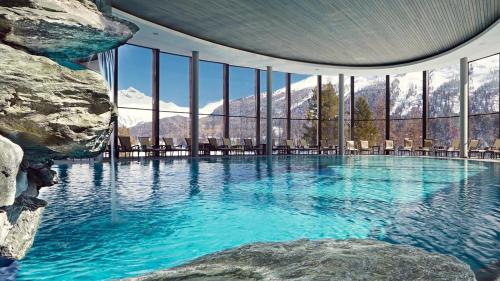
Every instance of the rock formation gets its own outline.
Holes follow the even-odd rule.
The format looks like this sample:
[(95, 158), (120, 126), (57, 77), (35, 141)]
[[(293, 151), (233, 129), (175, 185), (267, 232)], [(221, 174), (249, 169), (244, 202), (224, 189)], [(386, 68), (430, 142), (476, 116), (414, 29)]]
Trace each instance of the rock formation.
[(0, 207), (9, 205), (13, 204), (16, 196), (16, 178), (23, 156), (23, 152), (21, 147), (0, 135), (0, 203)]
[(70, 61), (82, 58), (120, 46), (130, 39), (139, 27), (129, 22), (109, 15), (105, 16), (99, 12), (92, 2), (85, 0), (71, 0), (67, 1), (59, 0), (3, 0), (0, 4), (0, 39), (6, 44), (23, 48), (33, 54), (46, 56), (58, 61)]
[(36, 198), (40, 187), (53, 185), (58, 181), (54, 171), (50, 170), (51, 163), (38, 163), (30, 164), (27, 160), (21, 161), (23, 157), (23, 152), (20, 147), (0, 135), (0, 257), (11, 259), (18, 259), (22, 258), (31, 246), (43, 212), (47, 202)]
[(93, 157), (100, 153), (106, 144), (111, 130), (111, 122), (114, 115), (113, 106), (109, 99), (107, 87), (99, 74), (88, 70), (74, 71), (60, 65), (45, 57), (31, 55), (8, 46), (0, 44), (0, 60), (2, 64), (0, 71), (0, 133), (21, 146), (25, 152), (25, 158), (31, 160), (40, 160), (67, 157)]
[(0, 260), (12, 260), (21, 259), (32, 245), (46, 202), (37, 198), (40, 188), (57, 184), (57, 174), (50, 169), (54, 159), (73, 157), (94, 157), (103, 151), (108, 141), (112, 122), (116, 116), (114, 107), (110, 101), (104, 80), (100, 75), (89, 70), (72, 70), (55, 62), (67, 65), (74, 60), (91, 56), (118, 46), (126, 42), (138, 29), (134, 24), (114, 17), (102, 15), (91, 1), (85, 0), (2, 0), (0, 4), (0, 226)]
[(127, 279), (148, 281), (159, 280), (260, 280), (386, 280), (439, 280), (474, 281), (475, 277), (469, 266), (454, 257), (431, 253), (409, 246), (396, 245), (374, 240), (303, 240), (279, 243), (256, 243), (204, 256), (184, 265), (142, 277)]

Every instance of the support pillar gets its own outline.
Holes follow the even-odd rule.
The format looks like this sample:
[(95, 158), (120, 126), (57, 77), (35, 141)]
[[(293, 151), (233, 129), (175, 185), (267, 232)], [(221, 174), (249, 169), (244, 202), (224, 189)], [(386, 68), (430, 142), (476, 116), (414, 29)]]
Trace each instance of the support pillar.
[(354, 125), (355, 121), (354, 118), (355, 108), (355, 104), (354, 99), (355, 99), (354, 95), (355, 89), (355, 78), (356, 77), (352, 76), (350, 78), (350, 121), (351, 119), (350, 126), (350, 140), (354, 140)]
[(272, 155), (272, 141), (273, 137), (272, 126), (272, 75), (272, 67), (268, 66), (267, 69), (267, 84), (266, 105), (266, 116), (267, 120), (266, 125), (266, 151), (267, 155)]
[(390, 140), (390, 94), (390, 76), (388, 75), (386, 75), (386, 88), (385, 111), (385, 138), (386, 140)]
[[(160, 146), (159, 141), (159, 105), (160, 99), (159, 95), (160, 63), (160, 53), (159, 49), (152, 49), (153, 54), (152, 55), (152, 140), (151, 140), (153, 147), (157, 148)], [(154, 151), (154, 156), (159, 156), (158, 151)]]
[(192, 157), (199, 157), (199, 51), (193, 51), (190, 60), (190, 104), (191, 138), (192, 143), (190, 151)]
[(260, 146), (261, 141), (261, 137), (260, 130), (261, 132), (260, 125), (261, 120), (260, 103), (260, 90), (261, 86), (260, 81), (260, 69), (255, 69), (255, 89), (254, 93), (255, 99), (256, 125), (255, 127), (256, 145)]
[[(113, 101), (117, 109), (118, 107), (118, 55), (118, 47), (114, 49), (114, 56), (113, 77)], [(118, 118), (116, 118), (116, 119), (113, 123), (113, 141), (111, 145), (113, 145), (116, 159), (120, 158), (119, 157), (118, 142), (118, 134), (119, 136), (118, 127)]]
[(286, 73), (286, 122), (286, 139), (291, 139), (291, 75), (290, 73)]
[(460, 123), (460, 157), (464, 158), (468, 158), (468, 79), (469, 81), (468, 72), (468, 61), (466, 57), (460, 59), (460, 111), (459, 115)]
[(423, 104), (422, 117), (422, 144), (420, 145), (424, 146), (424, 140), (427, 139), (427, 134), (428, 104), (428, 84), (427, 71), (423, 71), (423, 91), (422, 100)]
[(340, 155), (344, 155), (344, 145), (345, 141), (344, 130), (344, 74), (339, 74), (339, 82), (338, 86), (339, 90), (339, 98), (338, 109), (339, 113), (338, 118), (338, 131), (339, 145), (339, 149), (338, 151)]
[(323, 118), (322, 107), (322, 76), (318, 74), (317, 79), (317, 116), (318, 120), (317, 129), (317, 140), (316, 138), (317, 143), (316, 144), (318, 148), (321, 148), (322, 132), (322, 122)]
[(229, 77), (229, 65), (227, 64), (223, 64), (223, 136), (224, 138), (228, 138), (230, 137), (229, 128)]

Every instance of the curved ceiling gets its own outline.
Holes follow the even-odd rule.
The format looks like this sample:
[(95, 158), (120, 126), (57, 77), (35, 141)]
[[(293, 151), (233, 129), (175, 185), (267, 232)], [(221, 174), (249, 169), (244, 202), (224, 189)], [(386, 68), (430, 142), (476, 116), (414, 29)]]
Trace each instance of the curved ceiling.
[(500, 0), (450, 0), (428, 1), (402, 0), (328, 0), (309, 1), (299, 0), (224, 0), (210, 1), (188, 0), (167, 1), (159, 0), (113, 0), (113, 6), (127, 13), (142, 19), (197, 38), (221, 45), (265, 56), (307, 63), (341, 66), (386, 66), (412, 62), (438, 55), (461, 45), (488, 28), (500, 18)]

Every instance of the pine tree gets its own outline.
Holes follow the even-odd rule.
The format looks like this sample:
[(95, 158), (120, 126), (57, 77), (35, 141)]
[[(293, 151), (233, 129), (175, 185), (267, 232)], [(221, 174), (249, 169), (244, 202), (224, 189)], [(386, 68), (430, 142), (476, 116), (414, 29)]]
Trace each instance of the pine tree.
[[(334, 87), (331, 83), (325, 84), (322, 89), (322, 138), (335, 143), (338, 141), (338, 102), (338, 96)], [(318, 89), (314, 88), (312, 97), (308, 100), (308, 106), (307, 119), (318, 119), (318, 106), (317, 101)], [(318, 122), (314, 122), (310, 125), (306, 124), (304, 126), (304, 139), (311, 144), (316, 144)]]
[(354, 116), (355, 120), (361, 120), (354, 123), (354, 135), (357, 140), (368, 140), (370, 144), (374, 145), (378, 141), (379, 133), (374, 121), (372, 119), (372, 113), (368, 104), (364, 97), (358, 97), (355, 102)]

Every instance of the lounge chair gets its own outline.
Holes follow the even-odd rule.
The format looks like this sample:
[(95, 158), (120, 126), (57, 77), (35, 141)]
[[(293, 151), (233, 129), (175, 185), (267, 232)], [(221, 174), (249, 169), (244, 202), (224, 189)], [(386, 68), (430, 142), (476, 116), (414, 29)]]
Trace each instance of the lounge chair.
[(404, 142), (403, 147), (399, 149), (399, 154), (402, 155), (406, 152), (407, 152), (410, 157), (413, 153), (413, 140), (412, 140), (408, 138), (404, 138)]
[(233, 146), (229, 138), (223, 138), (223, 145), (220, 147), (219, 148), (225, 155), (230, 153), (233, 152), (236, 154), (240, 154), (239, 153), (243, 154), (244, 150), (243, 147), (239, 146)]
[(480, 149), (479, 146), (479, 140), (475, 139), (473, 139), (469, 141), (469, 157), (471, 157), (474, 155), (478, 156), (480, 158), (484, 158), (484, 155), (486, 151), (485, 149)]
[(385, 140), (384, 145), (384, 153), (390, 155), (391, 153), (394, 154), (395, 152), (394, 141), (392, 140)]
[(208, 142), (208, 150), (209, 148), (208, 154), (210, 155), (211, 152), (215, 152), (216, 155), (218, 151), (222, 151), (223, 146), (220, 146), (218, 143), (216, 138), (207, 138)]
[(487, 148), (485, 152), (485, 154), (487, 153), (491, 155), (491, 158), (495, 158), (500, 157), (500, 138), (497, 138), (493, 146)]
[(433, 145), (433, 140), (431, 139), (425, 139), (424, 142), (423, 147), (419, 147), (418, 149), (415, 149), (415, 153), (417, 153), (420, 155), (430, 155)]
[(369, 142), (366, 140), (360, 140), (360, 146), (359, 150), (360, 154), (363, 154), (363, 152), (368, 152), (368, 154), (371, 154), (371, 150), (372, 151), (369, 146)]
[(272, 139), (272, 150), (273, 152), (276, 151), (278, 155), (279, 154), (287, 154), (289, 153), (289, 149), (285, 141), (285, 144), (282, 144), (276, 145), (276, 140), (274, 139)]
[(294, 152), (299, 153), (302, 151), (300, 148), (296, 147), (294, 143), (293, 144), (293, 140), (288, 139), (286, 140), (285, 141), (285, 145), (287, 149), (287, 154), (293, 154)]
[(358, 154), (359, 150), (355, 148), (355, 144), (353, 140), (348, 140), (350, 141), (346, 141), (346, 147), (345, 149), (347, 155), (347, 153), (352, 154)]
[(320, 139), (320, 147), (319, 149), (320, 153), (328, 154), (335, 152), (336, 155), (337, 153), (337, 147), (329, 142), (330, 141), (326, 139), (322, 139), (321, 141)]
[(243, 147), (244, 151), (249, 151), (254, 153), (255, 154), (262, 154), (263, 150), (263, 147), (261, 146), (254, 146), (253, 141), (252, 139), (244, 139), (244, 145)]
[(140, 148), (139, 145), (132, 145), (130, 136), (118, 136), (119, 143), (118, 150), (119, 153), (123, 153), (125, 157), (127, 157), (127, 153), (133, 157), (134, 157), (134, 152), (137, 152), (137, 157), (139, 157)]
[(299, 142), (299, 147), (301, 150), (302, 151), (308, 154), (315, 154), (313, 153), (317, 152), (317, 148), (315, 147), (310, 146), (304, 139), (300, 139)]
[(145, 153), (146, 156), (155, 156), (156, 152), (158, 152), (158, 153), (162, 150), (158, 147), (153, 146), (149, 137), (138, 137), (138, 138), (140, 145), (140, 151)]
[(174, 152), (178, 152), (179, 157), (181, 153), (182, 152), (186, 152), (190, 151), (186, 148), (182, 148), (182, 145), (174, 145), (173, 138), (165, 138), (164, 136), (163, 140), (164, 144), (163, 151), (165, 157), (167, 152), (171, 152), (171, 156), (172, 154), (173, 156)]
[(460, 140), (456, 139), (454, 139), (450, 147), (446, 150), (446, 156), (448, 157), (449, 153), (453, 158), (456, 153), (457, 157), (460, 155)]
[(187, 148), (190, 152), (191, 151), (192, 143), (192, 139), (190, 138), (184, 138), (186, 145), (186, 150)]

